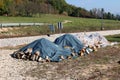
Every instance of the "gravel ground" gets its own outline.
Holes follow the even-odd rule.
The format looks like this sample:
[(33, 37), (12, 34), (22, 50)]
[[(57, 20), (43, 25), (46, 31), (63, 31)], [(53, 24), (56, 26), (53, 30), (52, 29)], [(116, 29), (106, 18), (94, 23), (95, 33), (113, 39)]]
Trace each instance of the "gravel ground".
[(1, 54), (0, 52), (0, 80), (36, 80), (36, 78), (35, 77), (31, 77), (27, 76), (28, 77), (23, 77), (22, 73), (23, 75), (24, 73), (24, 72), (30, 69), (32, 69), (36, 68), (35, 65), (39, 64), (37, 62), (25, 61), (12, 58), (10, 55), (11, 54), (15, 51), (13, 50), (0, 50)]
[[(37, 39), (44, 38), (48, 39), (49, 40), (54, 41), (56, 37), (61, 36), (59, 35), (64, 35), (62, 34), (55, 34), (53, 35), (52, 35), (49, 37), (45, 35), (41, 36), (36, 36), (28, 37), (24, 37), (12, 38), (0, 39), (0, 47), (13, 46), (21, 45), (30, 43), (31, 42)], [(86, 34), (97, 33), (98, 33), (104, 36), (109, 35), (120, 34), (120, 30), (110, 30), (108, 31), (98, 31), (90, 32), (86, 32)], [(75, 35), (76, 34), (82, 34), (85, 32), (82, 32), (78, 33), (70, 33)]]

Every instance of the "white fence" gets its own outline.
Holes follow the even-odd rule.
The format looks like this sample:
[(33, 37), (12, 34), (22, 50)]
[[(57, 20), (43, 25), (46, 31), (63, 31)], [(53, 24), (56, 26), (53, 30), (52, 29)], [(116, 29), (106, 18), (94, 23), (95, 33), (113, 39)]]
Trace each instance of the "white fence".
[(15, 27), (20, 26), (18, 27), (23, 26), (38, 26), (45, 25), (49, 25), (46, 23), (0, 23), (0, 27), (2, 28), (3, 27)]

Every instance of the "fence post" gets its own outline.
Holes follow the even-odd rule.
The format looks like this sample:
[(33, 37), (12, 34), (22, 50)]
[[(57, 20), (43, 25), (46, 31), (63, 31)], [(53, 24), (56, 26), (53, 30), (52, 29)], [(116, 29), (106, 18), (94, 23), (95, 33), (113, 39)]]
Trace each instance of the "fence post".
[(21, 27), (21, 24), (19, 22), (19, 27)]
[(2, 24), (1, 22), (0, 27), (2, 30)]
[(49, 25), (49, 26), (51, 33), (54, 33), (55, 32), (55, 28), (53, 24)]
[(60, 33), (62, 32), (63, 26), (62, 22), (58, 22), (58, 29)]

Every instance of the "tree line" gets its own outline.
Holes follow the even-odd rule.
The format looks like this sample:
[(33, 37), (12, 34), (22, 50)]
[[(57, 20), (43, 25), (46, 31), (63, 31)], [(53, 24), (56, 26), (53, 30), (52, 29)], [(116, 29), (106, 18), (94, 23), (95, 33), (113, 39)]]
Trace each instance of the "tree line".
[(99, 18), (110, 19), (115, 19), (120, 20), (120, 15), (115, 15), (109, 12), (105, 12), (103, 8), (101, 9), (97, 9), (95, 8), (89, 11), (83, 8), (74, 6), (74, 5), (67, 4), (65, 0), (0, 0), (0, 15), (3, 16), (1, 15), (8, 16), (40, 16), (42, 14), (60, 14), (68, 16), (79, 17), (92, 18), (96, 18), (101, 19)]

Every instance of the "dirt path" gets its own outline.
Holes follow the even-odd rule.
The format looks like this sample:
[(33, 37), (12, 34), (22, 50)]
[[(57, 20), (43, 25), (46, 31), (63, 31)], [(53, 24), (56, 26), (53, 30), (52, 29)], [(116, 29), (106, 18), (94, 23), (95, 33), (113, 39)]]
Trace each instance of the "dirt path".
[[(1, 39), (0, 40), (0, 47), (13, 46), (21, 45), (30, 43), (31, 42), (37, 39), (44, 38), (51, 40), (49, 41), (54, 41), (56, 38), (57, 37), (61, 35), (64, 35), (62, 34), (55, 34), (53, 35), (52, 35), (49, 37), (45, 35), (41, 36), (37, 36), (25, 37), (9, 38)], [(104, 36), (109, 35), (120, 34), (120, 30), (110, 30), (106, 31), (100, 31), (88, 32), (84, 32), (74, 33), (70, 33), (74, 35), (77, 34), (85, 34), (83, 33), (89, 34), (94, 33), (98, 33)]]

